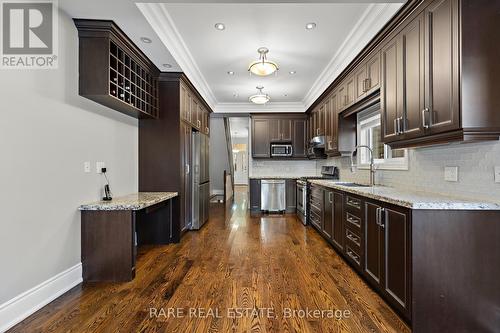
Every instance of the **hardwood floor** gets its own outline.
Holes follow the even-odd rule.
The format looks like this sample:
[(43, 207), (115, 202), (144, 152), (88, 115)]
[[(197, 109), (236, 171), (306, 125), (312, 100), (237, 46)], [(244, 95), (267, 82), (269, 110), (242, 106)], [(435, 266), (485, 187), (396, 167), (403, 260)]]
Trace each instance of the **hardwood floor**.
[[(186, 233), (180, 244), (140, 248), (137, 264), (137, 274), (134, 281), (127, 283), (96, 283), (77, 286), (13, 328), (8, 332), (260, 332), (409, 332), (411, 331), (380, 297), (371, 290), (311, 227), (304, 227), (293, 215), (266, 217), (250, 217), (246, 209), (247, 197), (245, 192), (239, 191), (235, 195), (235, 204), (228, 211), (220, 204), (212, 205), (210, 221), (199, 231)], [(323, 318), (317, 318), (312, 311), (309, 317), (302, 312), (290, 317), (288, 309), (323, 310)], [(333, 310), (340, 310), (345, 316), (339, 319)], [(193, 309), (205, 310), (205, 316), (198, 310), (194, 314)], [(177, 308), (184, 313), (172, 313)]]

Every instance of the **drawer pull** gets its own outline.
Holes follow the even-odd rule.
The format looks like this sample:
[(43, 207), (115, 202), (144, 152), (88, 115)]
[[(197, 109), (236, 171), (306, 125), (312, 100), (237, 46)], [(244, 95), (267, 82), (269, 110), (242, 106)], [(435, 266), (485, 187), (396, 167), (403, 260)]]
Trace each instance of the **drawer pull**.
[(358, 227), (359, 229), (361, 226), (361, 224), (360, 219), (354, 216), (349, 213), (347, 213), (346, 218), (347, 222), (348, 222)]
[(359, 237), (356, 236), (348, 230), (346, 230), (346, 237), (357, 245), (360, 246), (360, 241)]
[(356, 199), (353, 199), (349, 197), (347, 197), (347, 205), (351, 206), (357, 209), (360, 209), (361, 207), (360, 201)]
[(347, 255), (352, 259), (359, 264), (360, 263), (359, 258), (359, 256), (353, 251), (348, 247), (347, 248)]

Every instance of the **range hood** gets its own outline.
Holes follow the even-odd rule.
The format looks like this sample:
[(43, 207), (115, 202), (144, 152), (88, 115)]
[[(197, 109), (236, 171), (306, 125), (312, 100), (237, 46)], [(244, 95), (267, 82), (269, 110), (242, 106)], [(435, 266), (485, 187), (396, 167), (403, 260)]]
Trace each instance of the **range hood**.
[(309, 145), (310, 143), (310, 147), (317, 148), (325, 148), (325, 140), (326, 142), (325, 136), (316, 136), (311, 139)]
[(311, 159), (325, 159), (328, 157), (325, 153), (325, 140), (326, 142), (325, 136), (316, 136), (311, 139), (309, 143), (308, 151), (308, 158)]

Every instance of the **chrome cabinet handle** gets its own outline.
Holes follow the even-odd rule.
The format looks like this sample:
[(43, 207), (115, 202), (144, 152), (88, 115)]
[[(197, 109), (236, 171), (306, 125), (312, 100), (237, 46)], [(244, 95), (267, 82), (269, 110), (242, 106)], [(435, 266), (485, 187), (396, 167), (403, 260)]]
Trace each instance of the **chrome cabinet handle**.
[(351, 231), (346, 230), (346, 237), (358, 245), (360, 244), (359, 239), (360, 238), (356, 236), (350, 232)]
[(426, 121), (426, 113), (428, 113), (430, 111), (429, 108), (424, 108), (422, 111), (422, 125), (424, 129), (428, 129), (429, 127), (429, 126)]
[(380, 207), (376, 208), (376, 210), (375, 221), (376, 225), (380, 226)]
[(380, 208), (379, 226), (382, 228), (385, 228), (385, 225), (384, 220), (386, 219), (383, 219), (383, 214), (385, 214), (385, 210), (384, 208)]
[(399, 135), (398, 126), (398, 118), (395, 118), (394, 121), (394, 131), (395, 135)]
[(333, 199), (332, 198), (333, 192), (329, 192), (329, 203), (333, 203)]
[(348, 255), (357, 262), (359, 261), (359, 256), (356, 255), (352, 250), (348, 249), (347, 252)]
[(185, 164), (185, 172), (187, 176), (190, 172), (190, 165), (189, 164)]

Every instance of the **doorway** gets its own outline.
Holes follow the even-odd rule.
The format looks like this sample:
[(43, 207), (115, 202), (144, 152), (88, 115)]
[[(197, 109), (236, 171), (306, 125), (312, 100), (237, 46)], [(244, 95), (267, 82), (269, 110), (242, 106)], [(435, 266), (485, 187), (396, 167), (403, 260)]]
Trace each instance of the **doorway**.
[(233, 162), (234, 180), (235, 185), (248, 185), (248, 162), (249, 151), (248, 147), (249, 133), (249, 117), (231, 117), (230, 120), (231, 137)]

